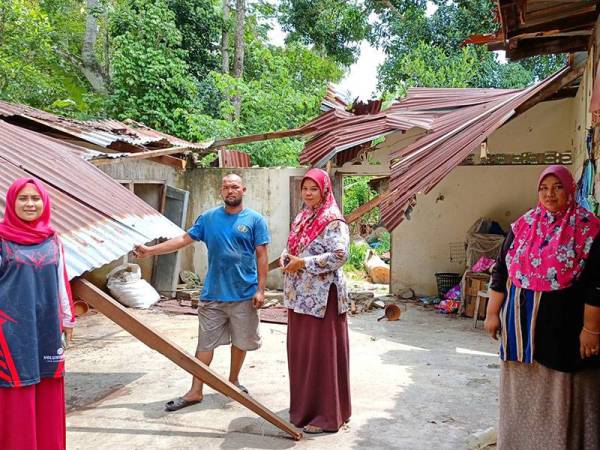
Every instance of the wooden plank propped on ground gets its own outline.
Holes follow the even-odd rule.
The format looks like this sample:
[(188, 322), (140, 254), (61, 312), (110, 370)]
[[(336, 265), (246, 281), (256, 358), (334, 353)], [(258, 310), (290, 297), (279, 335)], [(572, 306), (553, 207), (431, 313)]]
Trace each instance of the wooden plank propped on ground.
[(288, 130), (269, 132), (251, 135), (237, 137), (218, 140), (215, 141), (211, 144), (210, 148), (220, 147), (232, 145), (243, 144), (281, 138), (301, 136), (309, 134), (316, 130), (312, 128), (306, 128), (302, 127)]
[(192, 375), (200, 379), (206, 384), (224, 395), (238, 402), (289, 435), (295, 440), (300, 440), (302, 435), (294, 426), (281, 418), (228, 381), (217, 374), (207, 366), (175, 344), (163, 337), (156, 331), (135, 318), (127, 309), (107, 294), (85, 279), (78, 278), (71, 283), (74, 296), (83, 299), (144, 344), (162, 354)]

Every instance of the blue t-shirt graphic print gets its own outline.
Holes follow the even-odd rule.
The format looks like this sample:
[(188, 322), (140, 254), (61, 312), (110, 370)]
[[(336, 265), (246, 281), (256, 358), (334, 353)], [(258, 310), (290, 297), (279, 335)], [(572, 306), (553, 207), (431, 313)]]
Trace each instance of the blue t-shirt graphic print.
[(221, 206), (207, 211), (200, 216), (188, 231), (191, 238), (197, 241), (202, 241), (206, 244), (208, 251), (208, 269), (201, 295), (201, 300), (212, 301), (237, 301), (251, 299), (256, 292), (258, 285), (256, 258), (256, 247), (270, 243), (269, 229), (265, 220), (258, 212), (245, 207), (239, 214), (230, 214)]

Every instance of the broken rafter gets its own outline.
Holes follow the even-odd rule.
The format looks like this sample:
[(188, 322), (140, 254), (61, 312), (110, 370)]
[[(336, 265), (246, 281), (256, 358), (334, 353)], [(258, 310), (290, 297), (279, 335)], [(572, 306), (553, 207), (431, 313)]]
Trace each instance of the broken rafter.
[(386, 200), (393, 194), (393, 191), (388, 191), (378, 195), (366, 203), (358, 207), (350, 213), (345, 216), (345, 220), (348, 224), (352, 223), (356, 221)]
[(562, 89), (581, 76), (585, 70), (586, 64), (582, 63), (571, 68), (563, 77), (556, 80), (551, 83), (542, 90), (518, 107), (516, 109), (516, 114), (521, 114), (537, 104), (549, 98)]
[(187, 147), (171, 147), (169, 148), (138, 152), (129, 154), (125, 156), (120, 156), (116, 158), (105, 157), (89, 160), (95, 165), (99, 165), (108, 164), (116, 161), (117, 159), (124, 158), (128, 160), (137, 160), (144, 159), (155, 158), (172, 155), (180, 153), (186, 153), (186, 152), (194, 149)]
[(144, 324), (132, 315), (128, 310), (107, 294), (85, 279), (79, 278), (72, 282), (73, 294), (77, 297), (83, 299), (133, 336), (149, 347), (157, 351), (188, 372), (212, 388), (243, 405), (289, 435), (295, 440), (299, 440), (302, 436), (293, 425), (284, 420), (242, 391), (235, 385), (221, 377), (207, 366), (167, 339), (161, 336), (158, 332)]
[(306, 128), (302, 127), (289, 130), (270, 132), (224, 139), (214, 141), (209, 148), (221, 147), (225, 146), (249, 143), (282, 138), (300, 136), (309, 134), (314, 130), (310, 128)]

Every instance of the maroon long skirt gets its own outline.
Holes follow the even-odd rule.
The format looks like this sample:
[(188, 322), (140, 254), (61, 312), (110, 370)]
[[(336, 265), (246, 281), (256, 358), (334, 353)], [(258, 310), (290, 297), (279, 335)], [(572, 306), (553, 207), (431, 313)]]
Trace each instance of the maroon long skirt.
[(323, 319), (309, 315), (301, 314), (288, 310), (288, 323), (287, 346), (290, 386), (290, 420), (296, 427), (303, 427), (310, 424), (328, 431), (336, 431), (351, 417), (351, 408), (349, 374), (349, 340), (346, 314), (338, 314), (337, 288), (333, 285), (329, 292), (326, 314)]
[(66, 446), (64, 379), (60, 378), (42, 379), (40, 383), (28, 386), (15, 388), (0, 388), (0, 450), (64, 450)]

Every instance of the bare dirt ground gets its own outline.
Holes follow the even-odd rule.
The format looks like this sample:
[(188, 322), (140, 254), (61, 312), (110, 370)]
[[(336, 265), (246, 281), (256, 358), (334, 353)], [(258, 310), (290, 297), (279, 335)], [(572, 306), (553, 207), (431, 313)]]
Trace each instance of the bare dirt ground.
[[(205, 400), (200, 404), (170, 414), (163, 410), (163, 403), (187, 391), (191, 376), (161, 355), (146, 347), (100, 314), (91, 314), (80, 319), (74, 345), (68, 350), (67, 401), (67, 436), (69, 449), (211, 449), (216, 448), (285, 449), (289, 448), (308, 449), (338, 448), (343, 449), (467, 449), (466, 438), (472, 433), (495, 425), (497, 414), (497, 390), (499, 371), (496, 347), (479, 328), (474, 330), (471, 320), (441, 316), (410, 302), (398, 322), (377, 321), (381, 310), (350, 316), (351, 370), (353, 416), (350, 423), (337, 433), (305, 438), (299, 442), (292, 441), (277, 429), (242, 406), (209, 388), (205, 388)], [(288, 383), (285, 343), (286, 325), (262, 324), (263, 348), (248, 355), (240, 380), (255, 398), (288, 420)], [(190, 315), (175, 315), (152, 311), (135, 311), (135, 315), (189, 351), (194, 352), (197, 332), (197, 319)], [(227, 348), (219, 348), (212, 367), (224, 376), (228, 373), (229, 353)]]

